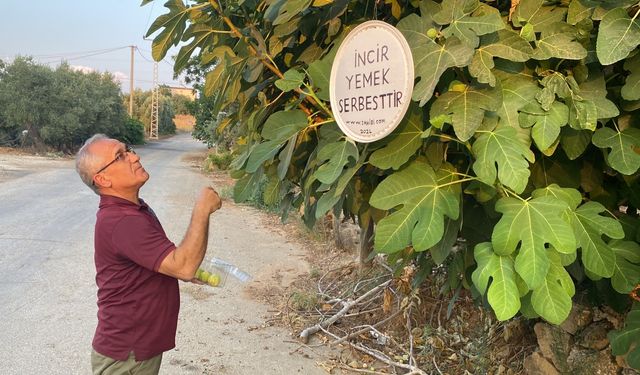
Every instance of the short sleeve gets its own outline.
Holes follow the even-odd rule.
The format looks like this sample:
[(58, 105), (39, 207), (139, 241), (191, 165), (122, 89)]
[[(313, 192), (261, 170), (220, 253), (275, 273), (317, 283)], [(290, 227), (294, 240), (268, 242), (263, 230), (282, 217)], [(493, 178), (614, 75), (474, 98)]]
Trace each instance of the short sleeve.
[(119, 255), (129, 259), (139, 265), (152, 271), (156, 272), (164, 259), (171, 251), (175, 249), (175, 244), (168, 239), (162, 230), (154, 225), (151, 218), (141, 215), (128, 215), (123, 217), (115, 226), (112, 235), (112, 241)]

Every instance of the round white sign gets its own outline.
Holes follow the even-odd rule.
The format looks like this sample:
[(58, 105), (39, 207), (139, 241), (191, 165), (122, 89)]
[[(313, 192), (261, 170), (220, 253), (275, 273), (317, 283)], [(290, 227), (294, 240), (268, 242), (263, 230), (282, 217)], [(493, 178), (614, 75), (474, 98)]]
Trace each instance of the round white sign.
[(383, 21), (367, 21), (350, 32), (339, 47), (332, 67), (330, 79), (330, 99), (332, 111), (339, 126), (346, 135), (359, 142), (367, 143), (383, 138), (392, 132), (402, 120), (410, 104), (414, 82), (414, 69), (411, 51), (406, 40), (399, 30)]

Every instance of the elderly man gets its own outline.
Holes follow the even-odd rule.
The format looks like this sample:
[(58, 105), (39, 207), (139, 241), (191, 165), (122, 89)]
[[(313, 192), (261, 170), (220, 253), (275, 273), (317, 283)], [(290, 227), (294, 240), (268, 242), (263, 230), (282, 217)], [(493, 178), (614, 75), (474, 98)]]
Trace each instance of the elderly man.
[(98, 134), (87, 140), (76, 156), (76, 169), (83, 182), (101, 196), (95, 229), (95, 251), (96, 281), (98, 288), (98, 322), (92, 345), (91, 361), (94, 374), (158, 374), (163, 352), (175, 348), (175, 338), (180, 299), (177, 279), (191, 282), (206, 253), (210, 215), (221, 207), (221, 201), (217, 193), (209, 187), (202, 190), (194, 206), (189, 226), (183, 239), (177, 247), (169, 240), (153, 211), (139, 196), (139, 191), (149, 178), (149, 174), (140, 163), (140, 157), (128, 146), (114, 139)]

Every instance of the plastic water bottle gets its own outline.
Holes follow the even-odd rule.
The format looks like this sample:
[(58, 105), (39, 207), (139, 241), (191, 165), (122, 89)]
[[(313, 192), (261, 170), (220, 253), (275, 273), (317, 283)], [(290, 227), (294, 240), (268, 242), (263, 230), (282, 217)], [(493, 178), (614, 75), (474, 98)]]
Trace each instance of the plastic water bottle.
[(223, 268), (231, 275), (235, 277), (238, 280), (242, 282), (246, 282), (250, 280), (251, 276), (247, 273), (241, 270), (236, 266), (228, 262), (218, 258), (213, 257), (209, 260), (211, 264), (218, 267)]

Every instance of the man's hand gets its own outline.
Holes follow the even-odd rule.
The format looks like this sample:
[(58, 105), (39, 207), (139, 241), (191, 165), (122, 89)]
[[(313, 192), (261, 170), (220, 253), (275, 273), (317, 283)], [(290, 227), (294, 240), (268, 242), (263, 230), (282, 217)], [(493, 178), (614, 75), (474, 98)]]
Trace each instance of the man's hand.
[(200, 206), (201, 207), (206, 208), (209, 213), (210, 214), (216, 211), (221, 207), (222, 203), (221, 199), (216, 191), (211, 187), (205, 187), (201, 192), (196, 202), (196, 206)]
[(196, 278), (192, 278), (194, 279), (189, 280), (189, 282), (200, 285), (206, 285), (206, 283)]

